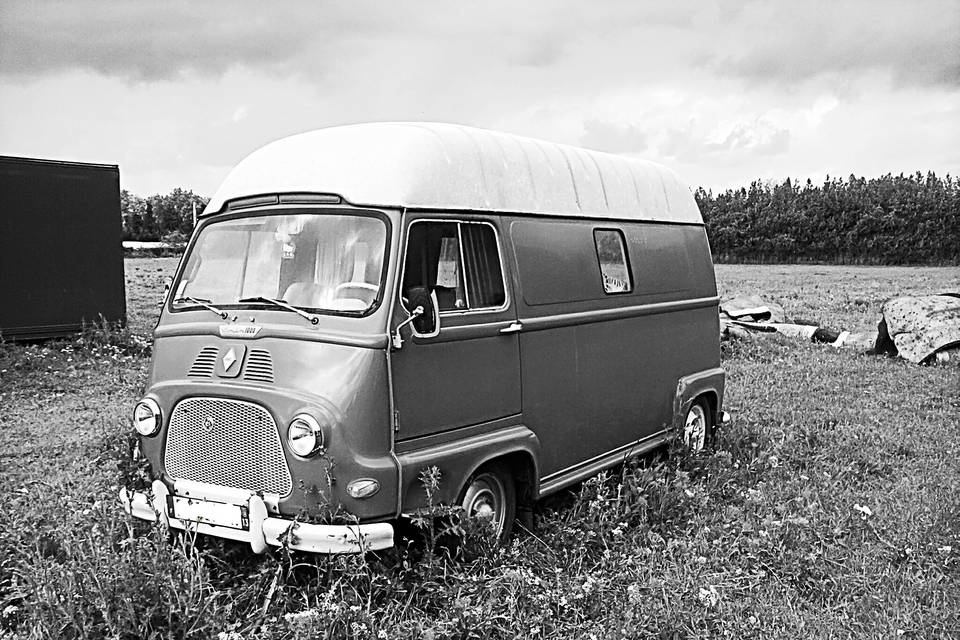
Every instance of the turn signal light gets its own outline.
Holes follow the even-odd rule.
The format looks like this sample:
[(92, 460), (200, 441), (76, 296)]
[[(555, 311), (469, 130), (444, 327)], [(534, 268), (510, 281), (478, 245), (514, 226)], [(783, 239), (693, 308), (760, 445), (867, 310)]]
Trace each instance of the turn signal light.
[(370, 497), (374, 495), (379, 491), (380, 487), (379, 483), (375, 479), (367, 478), (351, 481), (347, 487), (347, 493), (353, 498), (358, 499), (362, 499)]

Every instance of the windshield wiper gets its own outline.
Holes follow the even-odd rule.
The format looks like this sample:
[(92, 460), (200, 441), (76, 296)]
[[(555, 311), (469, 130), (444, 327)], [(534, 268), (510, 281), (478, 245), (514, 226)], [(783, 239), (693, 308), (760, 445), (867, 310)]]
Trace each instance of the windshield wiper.
[(200, 298), (196, 298), (188, 296), (183, 296), (172, 301), (176, 304), (178, 304), (187, 302), (196, 304), (205, 308), (215, 313), (223, 319), (225, 320), (229, 317), (227, 313), (212, 305), (210, 300)]
[(239, 299), (238, 302), (242, 303), (259, 302), (272, 304), (281, 308), (291, 311), (304, 318), (314, 325), (318, 324), (319, 318), (291, 305), (283, 300), (264, 297), (260, 296)]

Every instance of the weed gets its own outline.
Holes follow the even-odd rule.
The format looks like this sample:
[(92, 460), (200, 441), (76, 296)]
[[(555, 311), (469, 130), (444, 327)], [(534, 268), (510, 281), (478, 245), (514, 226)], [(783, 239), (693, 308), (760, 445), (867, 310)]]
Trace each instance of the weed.
[[(170, 535), (158, 526), (137, 530), (116, 504), (117, 484), (141, 481), (145, 470), (133, 462), (127, 418), (148, 369), (145, 353), (117, 344), (123, 337), (100, 335), (31, 345), (0, 343), (0, 499), (0, 636), (29, 637), (393, 638), (850, 637), (948, 638), (960, 627), (960, 496), (958, 369), (954, 367), (917, 367), (892, 359), (861, 357), (826, 346), (785, 340), (733, 344), (722, 354), (728, 377), (726, 405), (735, 422), (720, 432), (714, 450), (692, 455), (678, 451), (631, 462), (538, 503), (536, 528), (503, 548), (493, 545), (481, 525), (440, 504), (424, 514), (420, 534), (384, 552), (315, 558), (280, 548), (256, 557), (245, 545), (193, 535)], [(818, 289), (810, 267), (719, 267), (722, 288), (766, 291), (793, 316), (818, 317), (842, 329), (873, 320), (886, 294), (945, 290), (958, 279), (956, 269), (878, 269), (817, 267)], [(173, 260), (137, 260), (142, 275), (131, 278), (133, 328), (148, 329), (154, 312), (156, 268), (172, 270)], [(421, 484), (435, 495), (444, 478), (428, 471)]]

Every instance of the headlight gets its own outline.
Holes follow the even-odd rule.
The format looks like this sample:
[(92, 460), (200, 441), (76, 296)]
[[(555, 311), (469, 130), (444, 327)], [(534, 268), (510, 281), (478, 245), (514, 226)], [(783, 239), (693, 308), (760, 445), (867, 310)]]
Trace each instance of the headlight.
[(290, 449), (299, 456), (306, 457), (311, 455), (323, 447), (324, 443), (321, 427), (317, 420), (308, 414), (298, 414), (291, 422), (287, 431), (287, 441)]
[(161, 423), (161, 413), (160, 408), (157, 402), (150, 398), (145, 398), (136, 405), (133, 415), (133, 424), (136, 430), (143, 436), (152, 436), (159, 430)]

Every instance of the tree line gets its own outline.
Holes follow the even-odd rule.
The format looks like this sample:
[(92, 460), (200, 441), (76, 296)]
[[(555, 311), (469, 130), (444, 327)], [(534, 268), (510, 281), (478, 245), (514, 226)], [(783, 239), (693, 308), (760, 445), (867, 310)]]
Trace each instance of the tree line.
[[(699, 187), (694, 193), (707, 227), (714, 259), (720, 262), (818, 262), (848, 264), (960, 264), (960, 181), (948, 175), (942, 178), (933, 173), (918, 173), (910, 175), (887, 175), (869, 179), (851, 175), (848, 179), (828, 177), (822, 184), (800, 183), (787, 179), (780, 183), (754, 182), (747, 188), (729, 189), (717, 194)], [(185, 241), (193, 229), (193, 206), (200, 213), (209, 199), (178, 187), (168, 194), (142, 198), (124, 190), (121, 195), (124, 240), (149, 240)]]
[(774, 184), (755, 181), (747, 188), (731, 189), (715, 194), (700, 187), (695, 195), (707, 227), (714, 259), (719, 262), (817, 262), (847, 264), (960, 264), (960, 182), (948, 174), (944, 179), (930, 172), (925, 175), (919, 172), (912, 175), (885, 175), (871, 180), (852, 175), (847, 179), (828, 177), (821, 186), (808, 180), (802, 185), (789, 179)]
[(165, 241), (177, 244), (183, 243), (189, 238), (194, 226), (193, 218), (194, 206), (199, 216), (209, 199), (196, 194), (191, 190), (177, 188), (167, 194), (158, 194), (144, 198), (131, 193), (126, 190), (121, 191), (122, 240), (149, 241)]

